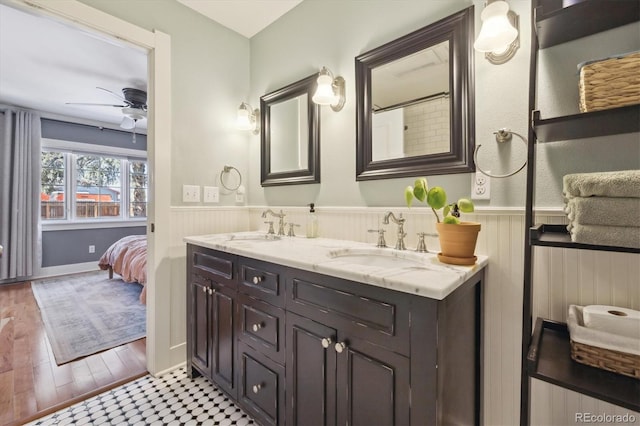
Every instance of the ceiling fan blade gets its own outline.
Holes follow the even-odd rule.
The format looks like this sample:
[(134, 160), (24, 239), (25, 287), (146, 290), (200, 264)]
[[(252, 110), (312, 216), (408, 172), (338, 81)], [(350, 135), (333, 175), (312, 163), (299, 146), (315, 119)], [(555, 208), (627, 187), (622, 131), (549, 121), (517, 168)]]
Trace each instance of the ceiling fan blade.
[(107, 89), (100, 87), (95, 87), (98, 89), (105, 91), (118, 98), (118, 99), (126, 102), (126, 99), (121, 95)]
[(122, 121), (120, 125), (121, 128), (128, 130), (134, 129), (136, 125), (136, 120), (133, 119), (127, 116), (124, 116)]
[(96, 103), (85, 103), (71, 102), (67, 102), (64, 104), (71, 105), (76, 105), (95, 106), (100, 106), (119, 107), (127, 107), (127, 105), (104, 104)]

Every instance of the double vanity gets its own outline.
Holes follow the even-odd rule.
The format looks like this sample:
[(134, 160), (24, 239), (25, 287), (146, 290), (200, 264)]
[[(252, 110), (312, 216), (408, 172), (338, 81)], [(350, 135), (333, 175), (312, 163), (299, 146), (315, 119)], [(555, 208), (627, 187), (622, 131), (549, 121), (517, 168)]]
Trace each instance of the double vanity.
[(205, 375), (262, 425), (393, 425), (480, 424), (481, 391), (481, 291), (486, 257), (478, 255), (478, 263), (470, 268), (441, 264), (434, 254), (381, 248), (362, 243), (321, 238), (282, 237), (255, 232), (187, 237), (187, 369), (192, 376)]

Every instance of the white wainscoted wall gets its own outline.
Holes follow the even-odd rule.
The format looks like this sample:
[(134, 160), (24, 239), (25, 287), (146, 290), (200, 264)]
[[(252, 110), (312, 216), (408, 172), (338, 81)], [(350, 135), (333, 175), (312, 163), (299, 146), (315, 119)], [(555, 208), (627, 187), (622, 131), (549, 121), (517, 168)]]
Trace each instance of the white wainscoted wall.
[[(477, 247), (477, 253), (489, 256), (484, 293), (484, 425), (515, 425), (519, 423), (520, 367), (524, 232), (524, 210), (516, 208), (478, 209), (475, 214), (463, 217), (483, 224)], [(636, 309), (640, 309), (640, 289), (637, 284), (640, 271), (637, 255), (579, 250), (536, 248), (534, 315), (565, 322), (568, 304), (610, 304)], [(172, 318), (185, 318), (185, 245), (181, 239), (188, 235), (267, 229), (261, 214), (267, 207), (172, 207)], [(385, 212), (404, 213), (407, 248), (416, 247), (416, 232), (436, 233), (432, 211), (422, 207), (407, 208), (323, 207), (317, 209), (321, 237), (377, 243), (377, 234), (366, 231), (380, 227)], [(611, 414), (624, 414), (630, 411), (536, 380), (532, 380), (532, 425), (574, 425), (576, 413)], [(297, 236), (304, 236), (308, 208), (268, 206), (275, 211), (282, 209), (287, 215), (286, 220), (302, 225), (296, 231)], [(564, 215), (560, 210), (538, 211), (538, 222), (563, 223)], [(173, 321), (171, 340), (173, 345), (184, 344), (186, 323)], [(387, 245), (393, 247), (396, 241), (395, 224), (385, 225)], [(427, 237), (429, 251), (438, 251), (437, 237)], [(640, 425), (640, 413), (634, 413), (636, 420)]]

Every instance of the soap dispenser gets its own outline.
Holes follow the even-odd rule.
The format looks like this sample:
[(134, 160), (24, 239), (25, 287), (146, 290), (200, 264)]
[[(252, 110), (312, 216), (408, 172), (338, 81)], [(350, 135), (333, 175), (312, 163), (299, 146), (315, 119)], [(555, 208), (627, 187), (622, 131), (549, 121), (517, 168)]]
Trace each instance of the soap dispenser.
[(318, 219), (315, 213), (314, 203), (310, 203), (309, 206), (310, 208), (307, 220), (306, 227), (306, 238), (314, 238), (318, 237)]

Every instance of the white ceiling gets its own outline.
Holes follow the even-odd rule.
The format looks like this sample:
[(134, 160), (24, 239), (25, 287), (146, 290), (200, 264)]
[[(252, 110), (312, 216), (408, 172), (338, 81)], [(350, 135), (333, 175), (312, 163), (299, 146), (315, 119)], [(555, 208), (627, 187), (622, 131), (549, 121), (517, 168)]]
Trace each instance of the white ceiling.
[(227, 27), (248, 38), (252, 37), (293, 8), (303, 1), (301, 0), (176, 0), (179, 2), (193, 9), (207, 17)]
[[(0, 104), (13, 105), (69, 117), (97, 121), (117, 126), (122, 122), (123, 114), (120, 108), (108, 106), (92, 106), (66, 105), (66, 101), (120, 105), (121, 101), (117, 97), (96, 87), (100, 87), (121, 95), (124, 87), (147, 90), (147, 61), (146, 52), (122, 44), (112, 39), (48, 18), (34, 15), (0, 4)], [(182, 4), (192, 8), (221, 24), (249, 38), (264, 28), (303, 0), (179, 0)], [(138, 129), (146, 129), (146, 119), (138, 123)]]

